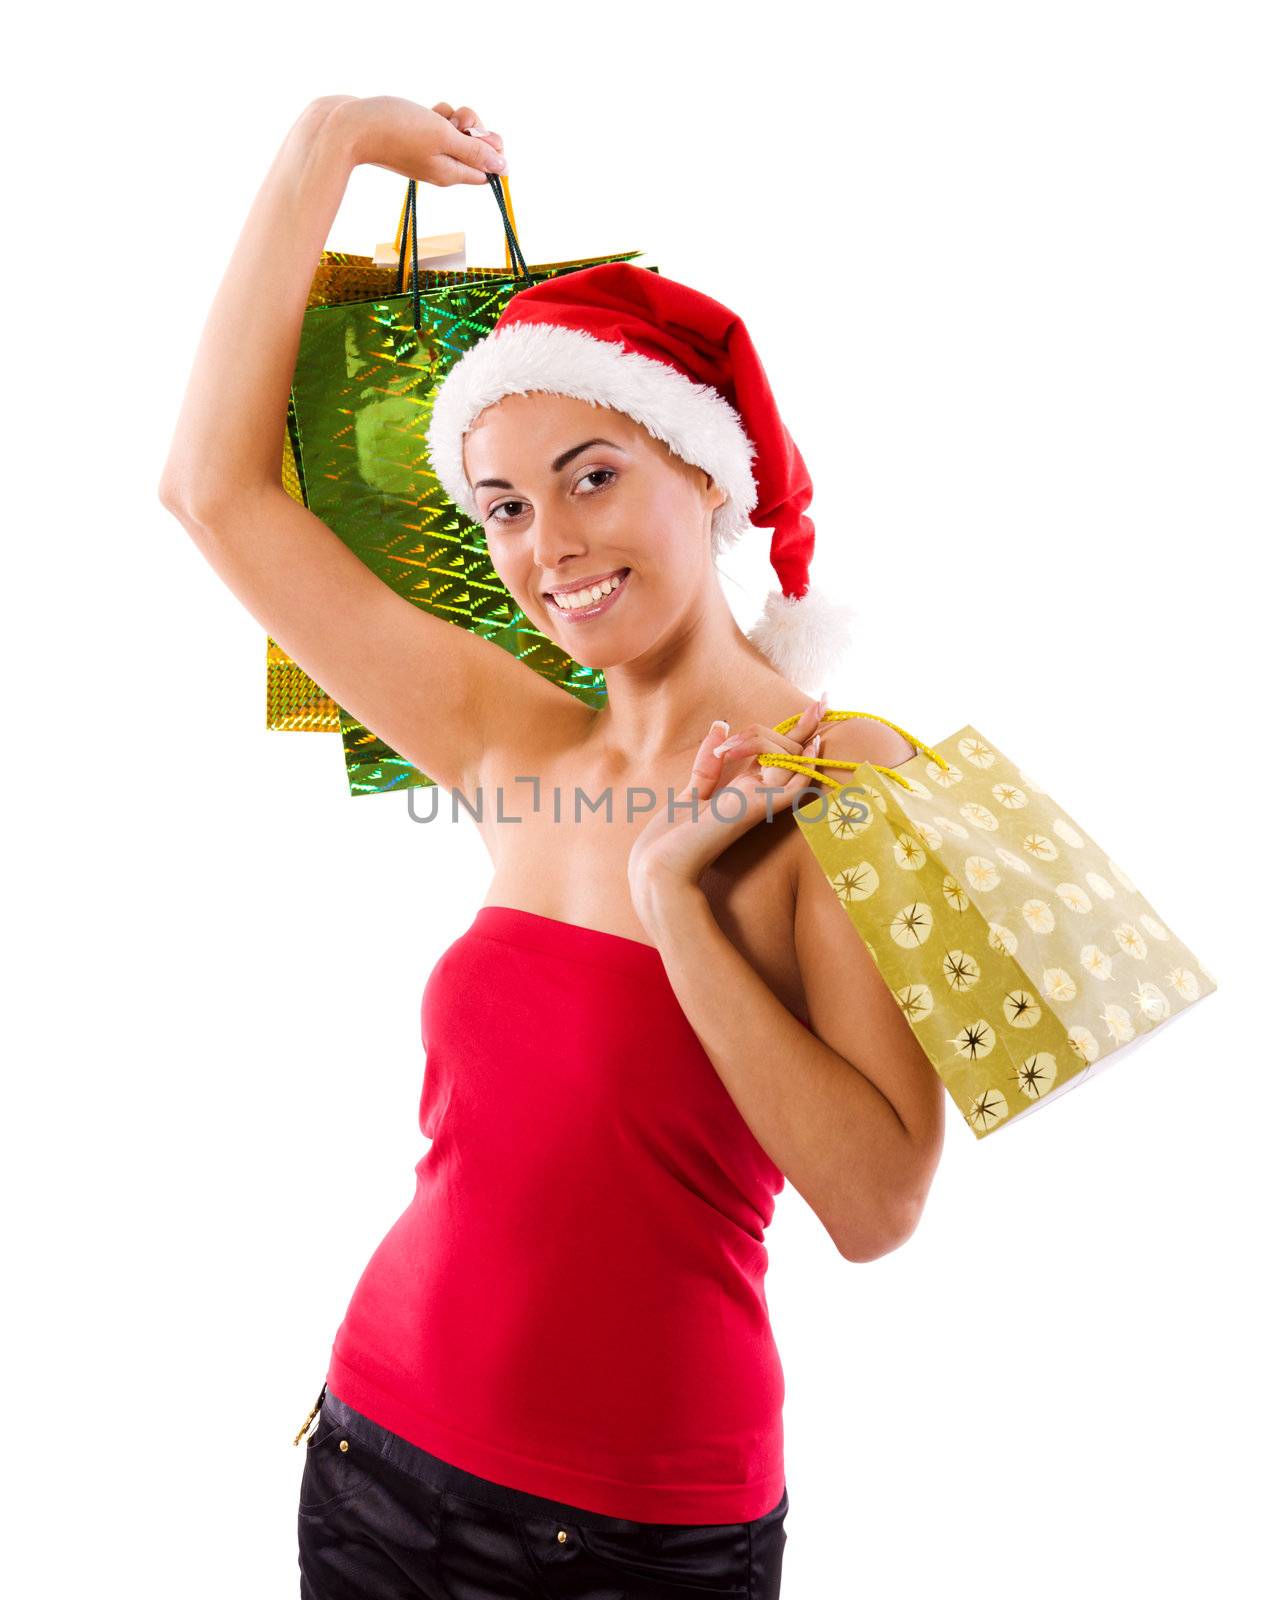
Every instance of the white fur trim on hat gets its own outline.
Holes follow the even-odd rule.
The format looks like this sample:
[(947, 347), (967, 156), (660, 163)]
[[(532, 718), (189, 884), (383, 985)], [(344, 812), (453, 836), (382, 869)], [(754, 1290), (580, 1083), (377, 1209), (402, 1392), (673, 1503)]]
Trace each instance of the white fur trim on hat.
[(480, 515), (463, 467), (462, 440), (479, 413), (506, 395), (545, 391), (580, 399), (626, 413), (687, 463), (703, 468), (727, 493), (729, 499), (713, 513), (714, 554), (750, 530), (749, 514), (757, 504), (757, 487), (750, 463), (757, 453), (735, 408), (713, 386), (697, 383), (671, 366), (577, 329), (559, 325), (523, 322), (495, 330), (456, 361), (438, 388), (426, 440), (433, 470), (448, 496), (474, 522)]
[(832, 602), (812, 588), (801, 598), (788, 597), (778, 589), (768, 592), (762, 614), (745, 636), (770, 660), (784, 677), (809, 693), (817, 693), (825, 684), (832, 666), (850, 643), (849, 627), (856, 614), (851, 607)]

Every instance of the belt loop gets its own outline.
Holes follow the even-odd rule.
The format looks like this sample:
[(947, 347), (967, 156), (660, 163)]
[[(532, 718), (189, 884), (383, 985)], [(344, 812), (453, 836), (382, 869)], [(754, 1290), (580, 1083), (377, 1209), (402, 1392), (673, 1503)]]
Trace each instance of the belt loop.
[(300, 1430), (293, 1440), (293, 1445), (298, 1446), (310, 1427), (320, 1408), (327, 1391), (327, 1385), (324, 1381), (319, 1395)]

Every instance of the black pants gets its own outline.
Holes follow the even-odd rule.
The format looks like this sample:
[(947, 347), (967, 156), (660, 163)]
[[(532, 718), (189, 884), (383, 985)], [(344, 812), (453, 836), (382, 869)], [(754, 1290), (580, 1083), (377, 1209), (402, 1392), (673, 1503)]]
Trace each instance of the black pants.
[(446, 1462), (380, 1427), (326, 1391), (317, 1420), (307, 1440), (298, 1511), (300, 1600), (636, 1600), (690, 1600), (710, 1593), (736, 1600), (774, 1600), (779, 1595), (788, 1501), (787, 1488), (775, 1508), (753, 1521), (723, 1524), (650, 1523), (616, 1518), (498, 1485)]

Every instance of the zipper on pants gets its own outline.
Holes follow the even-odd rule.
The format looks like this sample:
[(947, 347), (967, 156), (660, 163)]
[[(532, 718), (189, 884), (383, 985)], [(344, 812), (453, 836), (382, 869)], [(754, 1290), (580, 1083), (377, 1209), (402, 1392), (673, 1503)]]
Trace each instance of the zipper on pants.
[(298, 1446), (308, 1431), (319, 1411), (327, 1390), (327, 1383), (323, 1382), (322, 1388), (315, 1402), (299, 1432), (293, 1440), (293, 1445)]

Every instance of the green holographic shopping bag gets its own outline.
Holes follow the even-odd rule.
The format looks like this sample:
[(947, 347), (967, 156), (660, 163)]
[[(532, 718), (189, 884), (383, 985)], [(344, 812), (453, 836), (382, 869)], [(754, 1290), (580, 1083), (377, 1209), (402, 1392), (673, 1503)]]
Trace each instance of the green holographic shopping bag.
[[(888, 721), (918, 752), (899, 767), (778, 755), (765, 762), (814, 773), (815, 783), (795, 813), (799, 827), (917, 1039), (978, 1139), (1050, 1102), (1158, 1032), (1161, 1026), (1215, 990), (1217, 982), (1119, 866), (1041, 787), (973, 726), (965, 726), (933, 749)], [(853, 779), (844, 785), (821, 769), (853, 768)], [(829, 710), (830, 720), (870, 714)]]
[[(450, 502), (430, 469), (424, 446), (436, 389), (455, 361), (490, 332), (511, 296), (533, 283), (608, 262), (632, 260), (640, 251), (529, 266), (522, 255), (505, 178), (490, 178), (506, 235), (506, 268), (420, 270), (417, 241), (417, 185), (410, 181), (397, 234), (397, 264), (376, 268), (371, 258), (324, 254), (311, 290), (288, 405), (283, 482), (288, 491), (324, 522), (377, 576), (414, 604), (499, 646), (590, 705), (602, 703), (603, 674), (582, 666), (530, 623), (501, 582), (488, 557), (483, 530)], [(267, 641), (267, 726), (286, 731), (341, 731), (348, 787), (354, 796), (430, 785), (433, 781), (330, 699), (271, 638)]]
[[(404, 281), (403, 251), (406, 225), (413, 219), (411, 194), (407, 194), (394, 244), (377, 248), (374, 257), (328, 250), (323, 251), (313, 277), (306, 304), (308, 308), (394, 296), (400, 292)], [(340, 709), (272, 637), (267, 638), (267, 687), (266, 726), (273, 731), (341, 731)], [(421, 287), (428, 290), (450, 282), (512, 276), (514, 264), (508, 237), (505, 268), (465, 268), (460, 271), (421, 268), (421, 247), (452, 251), (463, 237), (457, 234), (418, 243), (416, 223), (411, 231), (414, 261)], [(287, 426), (283, 438), (282, 484), (286, 491), (301, 503), (306, 503), (292, 439), (296, 431), (293, 394), (288, 396)], [(513, 218), (508, 180), (504, 180), (507, 210)]]

